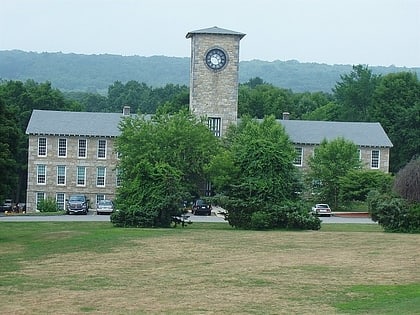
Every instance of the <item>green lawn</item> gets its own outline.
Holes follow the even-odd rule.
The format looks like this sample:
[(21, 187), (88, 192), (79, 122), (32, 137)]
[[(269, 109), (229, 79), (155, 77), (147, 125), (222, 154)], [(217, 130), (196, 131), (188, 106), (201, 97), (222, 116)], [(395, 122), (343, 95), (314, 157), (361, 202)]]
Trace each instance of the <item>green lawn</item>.
[(323, 224), (321, 231), (250, 231), (236, 230), (223, 223), (195, 223), (184, 228), (168, 229), (128, 229), (114, 228), (110, 223), (52, 222), (20, 223), (0, 222), (0, 306), (1, 314), (245, 314), (420, 314), (420, 234), (385, 234), (379, 225), (371, 224)]

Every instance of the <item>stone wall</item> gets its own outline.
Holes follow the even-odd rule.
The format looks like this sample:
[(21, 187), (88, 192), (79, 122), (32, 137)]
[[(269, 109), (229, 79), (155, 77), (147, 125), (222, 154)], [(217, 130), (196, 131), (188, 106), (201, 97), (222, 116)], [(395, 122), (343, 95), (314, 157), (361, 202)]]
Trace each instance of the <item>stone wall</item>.
[[(389, 154), (390, 150), (389, 148), (367, 147), (359, 147), (361, 160), (363, 165), (364, 169), (369, 170), (378, 170), (387, 173), (389, 172)], [(294, 146), (298, 147), (303, 148), (303, 159), (302, 166), (299, 167), (304, 171), (308, 171), (308, 161), (310, 157), (314, 155), (314, 150), (316, 146), (312, 145), (301, 145), (297, 144)], [(372, 150), (379, 150), (380, 154), (379, 165), (379, 169), (373, 169), (371, 166), (371, 162)]]

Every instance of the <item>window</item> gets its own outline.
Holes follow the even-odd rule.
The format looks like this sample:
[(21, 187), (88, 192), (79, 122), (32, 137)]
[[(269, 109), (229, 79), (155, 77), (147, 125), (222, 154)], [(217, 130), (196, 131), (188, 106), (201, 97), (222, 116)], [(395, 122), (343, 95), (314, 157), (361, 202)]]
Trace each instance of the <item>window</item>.
[(38, 138), (38, 156), (47, 156), (47, 139), (44, 137), (40, 138)]
[(86, 167), (82, 166), (78, 166), (77, 169), (77, 186), (85, 186), (86, 184)]
[(106, 171), (105, 167), (97, 167), (97, 178), (96, 182), (97, 186), (105, 187), (105, 175)]
[(37, 192), (36, 195), (36, 209), (38, 209), (38, 207), (39, 203), (45, 199), (45, 193), (43, 192)]
[(120, 187), (122, 182), (122, 173), (121, 169), (118, 169), (117, 167), (116, 172), (116, 187)]
[(100, 139), (102, 140), (98, 140), (98, 146), (97, 157), (100, 158), (106, 158), (106, 140)]
[(209, 117), (208, 120), (208, 126), (209, 128), (213, 133), (216, 137), (220, 137), (221, 135), (221, 118), (215, 118)]
[(87, 140), (85, 139), (79, 139), (78, 144), (78, 157), (81, 158), (86, 158), (87, 156)]
[(58, 141), (58, 156), (61, 157), (66, 157), (67, 155), (67, 139), (63, 138), (59, 138)]
[(362, 160), (361, 149), (358, 149), (358, 156), (360, 162)]
[(292, 163), (297, 166), (302, 166), (303, 158), (303, 148), (301, 147), (295, 147), (295, 151), (296, 155), (294, 162)]
[(64, 210), (65, 208), (65, 194), (63, 193), (57, 193), (56, 196), (56, 201), (57, 205), (60, 210)]
[(96, 204), (98, 204), (101, 200), (105, 200), (105, 195), (101, 194), (97, 194), (99, 195), (96, 195)]
[(40, 164), (41, 165), (37, 165), (37, 184), (46, 184), (46, 165)]
[(378, 150), (372, 150), (371, 153), (371, 168), (373, 169), (377, 169), (379, 168), (380, 160), (380, 151)]
[(212, 185), (210, 181), (206, 181), (205, 191), (205, 195), (207, 196), (211, 196), (212, 194)]
[(58, 166), (57, 167), (57, 185), (65, 185), (66, 183), (66, 166), (60, 165)]

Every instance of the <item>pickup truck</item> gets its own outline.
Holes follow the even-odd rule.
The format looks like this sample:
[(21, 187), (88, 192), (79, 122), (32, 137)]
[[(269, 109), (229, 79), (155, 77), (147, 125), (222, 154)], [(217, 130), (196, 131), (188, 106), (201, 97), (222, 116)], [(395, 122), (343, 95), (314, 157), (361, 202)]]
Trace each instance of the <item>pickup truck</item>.
[(73, 195), (67, 200), (66, 209), (67, 214), (72, 214), (72, 213), (76, 214), (81, 213), (85, 215), (88, 213), (89, 209), (89, 199), (84, 195)]
[(0, 212), (11, 211), (12, 211), (13, 207), (12, 199), (6, 199), (2, 205), (0, 207)]

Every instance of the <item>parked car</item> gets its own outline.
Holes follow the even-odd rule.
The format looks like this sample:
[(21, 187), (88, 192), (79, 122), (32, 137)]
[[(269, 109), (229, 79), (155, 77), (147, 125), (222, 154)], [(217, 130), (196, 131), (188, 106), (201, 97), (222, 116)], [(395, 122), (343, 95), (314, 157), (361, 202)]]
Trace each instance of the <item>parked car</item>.
[(197, 215), (202, 214), (210, 216), (212, 208), (211, 205), (202, 199), (198, 199), (193, 203), (192, 208), (192, 214)]
[(89, 199), (84, 195), (71, 195), (69, 199), (65, 200), (67, 201), (66, 206), (66, 212), (67, 214), (78, 213), (87, 214), (89, 210)]
[(5, 199), (4, 203), (1, 205), (0, 206), (0, 212), (12, 211), (13, 207), (13, 204), (12, 199)]
[(314, 215), (323, 216), (321, 215), (331, 216), (332, 214), (331, 209), (328, 204), (317, 204), (313, 207), (312, 208), (312, 212)]
[(97, 203), (96, 210), (97, 215), (98, 215), (106, 213), (110, 214), (110, 213), (114, 212), (115, 209), (113, 201), (105, 199), (106, 200), (101, 200)]

